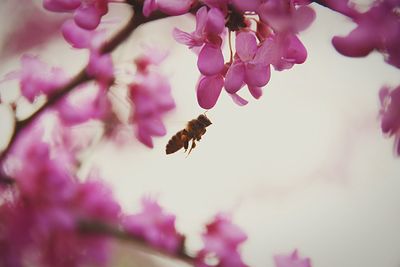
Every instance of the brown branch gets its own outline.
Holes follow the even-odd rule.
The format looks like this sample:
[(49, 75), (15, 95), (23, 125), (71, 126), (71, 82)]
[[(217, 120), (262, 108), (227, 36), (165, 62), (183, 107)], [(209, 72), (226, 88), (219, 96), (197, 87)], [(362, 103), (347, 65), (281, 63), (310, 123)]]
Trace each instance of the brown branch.
[(156, 248), (150, 245), (142, 239), (124, 230), (109, 224), (104, 223), (100, 221), (94, 220), (83, 220), (79, 222), (78, 227), (80, 232), (86, 234), (90, 234), (110, 236), (119, 240), (122, 240), (130, 242), (141, 248), (143, 250), (151, 254), (154, 254), (164, 256), (171, 258), (180, 260), (194, 266), (195, 258), (186, 252), (183, 246), (177, 253), (173, 254), (167, 252), (167, 251)]

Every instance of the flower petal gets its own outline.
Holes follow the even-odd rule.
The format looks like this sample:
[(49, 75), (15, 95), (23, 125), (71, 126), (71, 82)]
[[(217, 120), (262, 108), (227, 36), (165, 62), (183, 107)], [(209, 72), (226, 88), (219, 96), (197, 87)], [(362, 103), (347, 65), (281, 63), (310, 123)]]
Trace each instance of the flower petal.
[(315, 11), (310, 7), (308, 6), (300, 6), (296, 11), (294, 15), (294, 23), (298, 31), (302, 31), (308, 28), (315, 19), (316, 15)]
[(44, 0), (43, 3), (43, 7), (48, 10), (50, 11), (57, 12), (62, 12), (71, 11), (77, 8), (81, 5), (81, 0)]
[(247, 65), (246, 63), (245, 74), (245, 83), (249, 85), (255, 86), (259, 86), (259, 87), (263, 86), (267, 84), (270, 78), (270, 67), (271, 66), (258, 63), (256, 64), (248, 63)]
[(223, 70), (224, 66), (224, 60), (221, 48), (211, 44), (206, 44), (201, 50), (198, 58), (197, 65), (200, 71), (203, 75), (209, 76), (214, 75), (219, 73)]
[(248, 32), (240, 32), (236, 37), (236, 52), (239, 56), (242, 61), (245, 62), (253, 59), (254, 55), (256, 54), (257, 48), (257, 43), (256, 39), (254, 35)]
[(73, 20), (69, 20), (64, 22), (61, 29), (64, 39), (71, 45), (75, 48), (88, 48), (94, 35), (93, 31), (86, 30), (77, 26)]
[(259, 99), (262, 95), (262, 88), (260, 87), (248, 85), (248, 87), (249, 91), (254, 98)]
[(158, 7), (160, 11), (166, 14), (175, 16), (176, 15), (180, 15), (184, 14), (189, 11), (193, 1), (191, 0), (158, 0), (157, 3)]
[(236, 93), (243, 85), (245, 73), (245, 68), (244, 63), (240, 62), (234, 62), (230, 67), (227, 72), (224, 85), (227, 92), (230, 93)]
[(157, 9), (157, 5), (155, 0), (145, 0), (143, 6), (143, 15), (146, 17), (150, 16), (151, 13)]
[(244, 106), (244, 105), (248, 104), (248, 101), (245, 99), (241, 97), (235, 93), (234, 94), (230, 94), (230, 95), (232, 98), (234, 102), (235, 103), (240, 106)]
[(81, 5), (78, 9), (75, 10), (74, 15), (74, 19), (76, 23), (78, 26), (87, 30), (92, 30), (96, 28), (99, 24), (101, 19), (101, 14), (97, 8), (93, 5), (89, 5), (85, 6)]
[(303, 44), (301, 42), (296, 35), (292, 34), (291, 33), (288, 37), (289, 42), (285, 52), (284, 58), (293, 63), (300, 64), (304, 63), (307, 57), (307, 51)]
[(368, 28), (364, 27), (359, 27), (354, 30), (350, 32), (347, 36), (343, 37), (336, 36), (332, 39), (332, 43), (336, 50), (340, 53), (346, 56), (353, 57), (362, 57), (366, 56), (374, 49), (376, 45), (376, 41), (374, 38), (375, 33)]
[(233, 3), (236, 8), (241, 11), (256, 11), (261, 3), (261, 1), (259, 0), (232, 0)]
[(197, 99), (200, 106), (205, 109), (210, 109), (215, 106), (221, 92), (224, 83), (222, 75), (217, 75), (215, 76), (206, 76), (201, 78), (198, 84), (197, 89)]
[(223, 32), (225, 27), (225, 19), (223, 13), (217, 8), (211, 8), (208, 13), (207, 18), (206, 26), (207, 32), (215, 34), (219, 34)]

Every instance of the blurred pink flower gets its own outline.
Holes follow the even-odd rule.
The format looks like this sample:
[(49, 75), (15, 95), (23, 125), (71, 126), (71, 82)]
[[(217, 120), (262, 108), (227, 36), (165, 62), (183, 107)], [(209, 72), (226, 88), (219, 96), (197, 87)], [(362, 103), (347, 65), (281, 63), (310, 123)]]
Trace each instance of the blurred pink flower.
[(133, 112), (131, 116), (131, 122), (136, 125), (136, 135), (139, 141), (149, 147), (153, 147), (152, 136), (162, 136), (166, 134), (166, 130), (162, 120), (163, 115), (167, 112), (175, 108), (175, 103), (172, 97), (169, 82), (167, 78), (157, 72), (151, 72), (149, 73), (136, 75), (137, 80), (129, 86), (129, 96), (133, 105)]
[(84, 84), (74, 90), (77, 90), (70, 96), (62, 100), (57, 104), (56, 109), (58, 113), (60, 120), (66, 125), (73, 125), (82, 123), (86, 122), (90, 120), (101, 120), (106, 118), (112, 111), (111, 107), (111, 103), (108, 97), (107, 93), (107, 89), (104, 85), (100, 83), (96, 89), (95, 87), (95, 92), (90, 92), (91, 94), (84, 92), (91, 88), (86, 88), (89, 84)]
[(88, 74), (96, 78), (96, 80), (105, 85), (110, 84), (114, 79), (114, 71), (112, 59), (110, 54), (102, 54), (100, 51), (105, 39), (105, 31), (96, 31), (83, 29), (77, 26), (72, 20), (67, 20), (62, 26), (62, 33), (66, 41), (74, 47), (80, 49), (85, 48), (89, 49), (90, 53), (89, 62), (86, 70)]
[(91, 179), (82, 183), (71, 174), (74, 169), (68, 150), (57, 149), (42, 141), (43, 132), (41, 129), (33, 128), (23, 136), (12, 150), (13, 169), (7, 169), (17, 181), (18, 187), (14, 189), (16, 193), (6, 198), (2, 198), (0, 208), (0, 266), (22, 266), (25, 261), (40, 263), (46, 266), (71, 267), (92, 264), (105, 264), (108, 254), (107, 239), (102, 236), (86, 235), (80, 231), (79, 224), (82, 220), (100, 220), (105, 223), (117, 223), (120, 215), (120, 207), (113, 197), (110, 190), (98, 180)]
[(184, 237), (175, 230), (175, 215), (170, 214), (165, 212), (159, 204), (155, 200), (148, 198), (142, 198), (142, 205), (143, 209), (140, 213), (127, 216), (126, 217), (123, 222), (124, 228), (129, 232), (137, 236), (155, 247), (166, 251), (172, 254), (178, 253), (182, 248)]
[(137, 67), (137, 71), (134, 82), (129, 85), (129, 97), (133, 105), (130, 120), (135, 126), (136, 135), (139, 141), (151, 148), (153, 147), (152, 137), (157, 136), (162, 136), (166, 134), (166, 129), (162, 121), (163, 116), (169, 111), (175, 108), (175, 102), (172, 97), (170, 84), (166, 76), (159, 73), (156, 67), (166, 56), (163, 52), (155, 52), (155, 50), (149, 48), (146, 52), (135, 61)]
[(311, 267), (311, 262), (309, 258), (306, 258), (300, 259), (297, 250), (294, 250), (291, 254), (287, 255), (276, 255), (274, 256), (275, 266), (278, 267)]
[(395, 136), (395, 146), (394, 148), (395, 154), (400, 156), (400, 86), (392, 89), (384, 87), (380, 90), (379, 94), (381, 105), (380, 115), (381, 117), (381, 127), (383, 132), (389, 136)]
[(176, 15), (180, 15), (184, 14), (189, 11), (194, 1), (192, 0), (145, 0), (144, 2), (143, 9), (143, 13), (146, 17), (150, 16), (153, 11), (158, 10), (166, 14), (174, 16)]
[(306, 3), (290, 0), (269, 0), (263, 2), (259, 7), (257, 12), (261, 20), (268, 25), (277, 32), (285, 33), (287, 32), (296, 33), (307, 28), (315, 19), (315, 12), (312, 8), (307, 6), (307, 1)]
[(108, 4), (109, 0), (93, 0), (89, 1), (83, 0), (43, 0), (43, 7), (49, 11), (58, 12), (74, 12), (74, 20), (76, 24), (80, 27), (84, 29), (91, 30), (95, 29), (99, 24), (102, 16), (104, 16), (108, 11)]
[(338, 52), (346, 56), (353, 57), (364, 57), (374, 50), (381, 52), (385, 56), (385, 60), (390, 64), (400, 69), (400, 25), (399, 14), (400, 0), (385, 0), (383, 1), (376, 1), (367, 12), (361, 13), (355, 11), (350, 14), (357, 27), (344, 37), (335, 36), (331, 41)]
[(9, 73), (5, 75), (5, 77), (2, 81), (7, 81), (13, 79), (20, 79), (20, 86), (22, 95), (31, 102), (33, 102), (39, 96), (43, 94), (48, 95), (52, 94), (56, 89), (58, 89), (67, 82), (69, 78), (61, 68), (55, 67), (49, 67), (42, 61), (35, 56), (29, 55), (23, 55), (21, 59), (21, 70), (14, 71)]
[[(247, 266), (242, 260), (238, 251), (240, 244), (244, 242), (247, 238), (246, 234), (237, 226), (231, 223), (230, 219), (226, 216), (222, 214), (218, 214), (211, 223), (206, 226), (206, 231), (203, 235), (204, 248), (198, 252), (195, 266), (200, 267), (206, 267), (210, 266), (221, 267), (243, 267)], [(215, 256), (216, 265), (211, 265), (206, 262), (212, 261)]]

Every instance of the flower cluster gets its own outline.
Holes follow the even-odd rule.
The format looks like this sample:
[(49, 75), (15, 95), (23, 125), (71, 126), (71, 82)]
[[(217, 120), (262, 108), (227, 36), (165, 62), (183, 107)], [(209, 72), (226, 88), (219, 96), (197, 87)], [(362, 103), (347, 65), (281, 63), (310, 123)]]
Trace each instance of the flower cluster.
[(164, 114), (175, 108), (175, 103), (171, 94), (171, 90), (168, 79), (164, 75), (160, 74), (156, 66), (166, 57), (162, 53), (158, 52), (153, 49), (150, 49), (136, 60), (137, 71), (134, 78), (134, 82), (129, 85), (129, 98), (133, 105), (132, 113), (129, 120), (135, 125), (135, 130), (138, 140), (149, 147), (153, 147), (152, 137), (157, 136), (162, 136), (166, 134), (166, 129), (162, 121)]
[(99, 220), (105, 223), (117, 223), (120, 215), (120, 206), (114, 199), (109, 189), (98, 178), (92, 177), (83, 183), (72, 175), (74, 167), (73, 157), (66, 149), (56, 148), (43, 140), (44, 133), (42, 129), (35, 128), (28, 130), (29, 136), (22, 136), (10, 157), (13, 167), (8, 169), (8, 174), (16, 179), (18, 187), (14, 189), (10, 189), (8, 193), (2, 192), (0, 210), (0, 266), (24, 266), (28, 262), (45, 266), (81, 266), (87, 264), (105, 264), (108, 257), (108, 241), (106, 237), (83, 235), (80, 230), (80, 222), (87, 220)]
[(400, 86), (392, 89), (384, 87), (380, 90), (379, 94), (381, 105), (380, 115), (381, 117), (381, 127), (383, 132), (389, 136), (394, 136), (395, 140), (394, 150), (396, 155), (400, 155)]
[(182, 251), (184, 239), (182, 235), (178, 233), (175, 227), (175, 215), (170, 214), (165, 212), (159, 204), (155, 200), (148, 198), (143, 198), (142, 203), (143, 209), (141, 213), (126, 216), (123, 222), (124, 228), (129, 232), (142, 239), (154, 247), (165, 251), (172, 254), (176, 254), (181, 251)]
[(347, 15), (357, 24), (357, 27), (344, 37), (337, 36), (333, 38), (332, 42), (337, 51), (346, 56), (353, 57), (363, 57), (376, 50), (384, 54), (386, 62), (400, 69), (400, 0), (393, 0), (375, 1), (369, 10), (362, 13), (358, 11), (354, 5), (348, 5), (347, 1), (340, 0), (339, 5), (333, 1), (327, 1), (327, 6), (331, 6), (338, 11)]
[[(258, 99), (262, 94), (262, 89), (268, 82), (270, 78), (270, 68), (271, 64), (276, 70), (290, 69), (294, 64), (301, 64), (306, 60), (307, 54), (306, 50), (296, 35), (300, 31), (306, 29), (314, 19), (315, 15), (314, 10), (307, 6), (307, 1), (279, 0), (254, 0), (250, 1), (238, 0), (212, 1), (204, 1), (207, 6), (201, 7), (196, 14), (196, 29), (190, 34), (174, 28), (173, 36), (178, 42), (186, 45), (190, 48), (199, 51), (197, 65), (201, 74), (196, 90), (199, 104), (202, 108), (209, 109), (214, 107), (223, 88), (238, 105), (246, 105), (247, 101), (236, 93), (246, 85), (254, 98)], [(236, 33), (235, 44), (236, 50), (232, 58), (233, 52), (231, 47), (231, 59), (225, 63), (222, 51), (223, 41), (226, 35), (226, 31), (232, 32)]]
[(206, 231), (203, 235), (204, 248), (198, 252), (196, 259), (196, 267), (243, 267), (247, 266), (242, 260), (238, 248), (247, 238), (246, 234), (237, 226), (233, 224), (227, 216), (222, 214), (218, 214), (211, 223), (206, 226)]

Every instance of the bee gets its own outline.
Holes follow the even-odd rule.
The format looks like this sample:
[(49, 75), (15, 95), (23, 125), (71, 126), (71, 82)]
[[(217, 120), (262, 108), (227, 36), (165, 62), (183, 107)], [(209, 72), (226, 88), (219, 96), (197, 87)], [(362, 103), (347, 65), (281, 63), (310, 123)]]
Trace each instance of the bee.
[(206, 128), (213, 123), (208, 119), (206, 115), (202, 114), (197, 117), (197, 118), (192, 120), (188, 122), (186, 128), (178, 132), (171, 138), (166, 146), (166, 154), (170, 154), (174, 153), (179, 150), (183, 147), (186, 153), (189, 146), (189, 142), (192, 141), (188, 154), (189, 155), (192, 150), (196, 147), (196, 141), (200, 141), (202, 136), (206, 133)]

